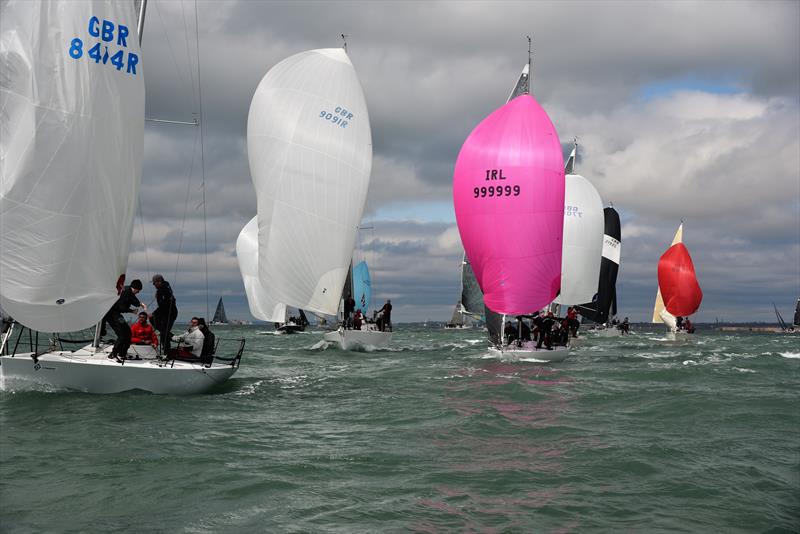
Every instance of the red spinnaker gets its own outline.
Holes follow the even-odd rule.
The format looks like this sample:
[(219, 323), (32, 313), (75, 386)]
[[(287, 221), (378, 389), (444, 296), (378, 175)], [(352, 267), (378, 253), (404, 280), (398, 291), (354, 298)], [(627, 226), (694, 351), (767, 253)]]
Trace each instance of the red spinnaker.
[(693, 264), (688, 249), (681, 243), (677, 243), (669, 248), (661, 257), (658, 264), (658, 281), (665, 307), (668, 312), (675, 316), (687, 316), (696, 312), (700, 305), (703, 294), (697, 280)]

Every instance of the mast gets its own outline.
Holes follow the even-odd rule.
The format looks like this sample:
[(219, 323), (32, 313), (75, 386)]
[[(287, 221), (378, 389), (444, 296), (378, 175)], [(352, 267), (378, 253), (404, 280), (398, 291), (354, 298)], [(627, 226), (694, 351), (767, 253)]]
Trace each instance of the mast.
[(143, 32), (146, 10), (147, 0), (141, 0), (139, 11), (138, 23), (137, 27), (139, 39), (139, 44), (141, 49)]
[(527, 90), (525, 94), (530, 94), (532, 90), (532, 55), (531, 50), (532, 38), (528, 34), (527, 38), (528, 42), (528, 85)]

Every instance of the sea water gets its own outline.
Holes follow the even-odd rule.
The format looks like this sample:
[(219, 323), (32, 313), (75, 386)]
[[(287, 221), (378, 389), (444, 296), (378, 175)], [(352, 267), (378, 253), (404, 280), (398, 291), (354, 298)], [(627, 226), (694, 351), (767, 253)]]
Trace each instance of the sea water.
[(321, 342), (322, 332), (280, 336), (259, 333), (264, 327), (216, 328), (217, 337), (246, 337), (247, 345), (241, 367), (231, 380), (209, 394), (185, 397), (159, 396), (138, 392), (110, 395), (20, 389), (0, 391), (0, 532), (14, 532), (554, 532), (799, 532), (800, 518), (800, 336), (701, 331), (686, 341), (668, 342), (660, 331), (638, 331), (621, 339), (589, 337), (563, 363), (513, 362), (489, 357), (483, 330), (450, 330), (399, 325), (389, 351), (345, 352)]

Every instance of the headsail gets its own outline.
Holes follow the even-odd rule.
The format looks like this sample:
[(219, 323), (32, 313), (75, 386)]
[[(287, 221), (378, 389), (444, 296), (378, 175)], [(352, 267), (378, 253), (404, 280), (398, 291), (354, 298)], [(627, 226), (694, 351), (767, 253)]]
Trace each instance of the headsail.
[(773, 301), (773, 305), (779, 325), (781, 329), (781, 330), (785, 332), (788, 328), (786, 323), (785, 321), (780, 314), (774, 302)]
[(362, 261), (357, 264), (353, 267), (353, 273), (352, 277), (353, 287), (353, 297), (355, 301), (355, 309), (360, 310), (366, 315), (368, 312), (371, 302), (371, 282), (369, 270), (366, 262)]
[(616, 315), (616, 281), (621, 260), (621, 225), (619, 215), (613, 207), (603, 209), (604, 217), (604, 231), (599, 280), (596, 296), (593, 296), (592, 301), (578, 306), (582, 316), (591, 321), (598, 323), (607, 323), (610, 311), (612, 315)]
[(253, 217), (244, 227), (237, 238), (236, 247), (237, 257), (244, 285), (250, 312), (255, 318), (269, 322), (286, 322), (286, 306), (272, 298), (262, 286), (258, 276), (258, 224), (257, 217)]
[[(657, 293), (652, 319), (652, 323), (660, 323), (664, 321), (661, 316), (661, 312), (664, 308), (664, 303), (661, 290), (659, 284), (659, 288), (657, 289)], [(671, 246), (673, 246), (679, 243), (682, 243), (682, 234), (683, 224), (681, 223), (672, 241)]]
[(251, 174), (257, 195), (258, 223), (258, 269), (260, 282), (271, 298), (295, 307), (330, 315), (336, 314), (366, 197), (372, 162), (372, 151), (369, 118), (363, 92), (349, 58), (343, 49), (320, 49), (294, 55), (274, 66), (262, 79), (253, 98), (248, 118), (248, 152)]
[(117, 298), (117, 281), (126, 271), (142, 165), (144, 120), (144, 83), (137, 31), (137, 15), (132, 2), (82, 2), (59, 0), (0, 3), (0, 113), (2, 117), (0, 143), (0, 305), (20, 323), (35, 330), (51, 332), (76, 331), (98, 322)]
[(483, 294), (485, 305), (496, 313), (516, 315), (532, 313), (544, 307), (554, 299), (560, 286), (565, 185), (561, 147), (554, 126), (541, 106), (529, 95), (521, 95), (492, 113), (473, 130), (462, 147), (455, 166), (453, 190), (456, 217), (463, 245)]

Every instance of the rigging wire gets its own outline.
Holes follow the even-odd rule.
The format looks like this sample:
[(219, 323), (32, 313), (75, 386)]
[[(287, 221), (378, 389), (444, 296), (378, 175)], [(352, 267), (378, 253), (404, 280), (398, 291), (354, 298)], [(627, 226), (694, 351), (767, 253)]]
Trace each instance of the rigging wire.
[(195, 0), (196, 45), (197, 61), (197, 74), (198, 106), (198, 117), (200, 124), (200, 143), (201, 165), (201, 184), (202, 194), (203, 216), (204, 252), (205, 280), (206, 298), (206, 317), (209, 317), (209, 302), (208, 297), (209, 293), (208, 276), (208, 259), (207, 236), (206, 211), (206, 188), (204, 158), (204, 131), (202, 111), (202, 94), (201, 83), (200, 60), (199, 33), (199, 20), (197, 6), (197, 0)]

